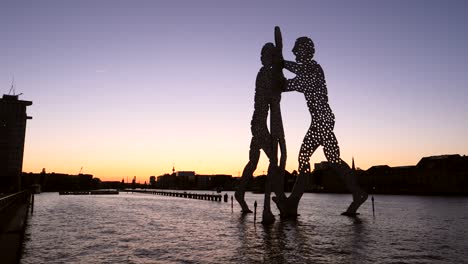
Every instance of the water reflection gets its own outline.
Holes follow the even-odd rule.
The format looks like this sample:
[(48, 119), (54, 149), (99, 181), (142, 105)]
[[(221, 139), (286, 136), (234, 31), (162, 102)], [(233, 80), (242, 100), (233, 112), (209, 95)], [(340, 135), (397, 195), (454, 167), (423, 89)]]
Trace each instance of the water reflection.
[(294, 262), (299, 263), (304, 263), (305, 261), (304, 257), (308, 255), (307, 240), (303, 234), (303, 225), (300, 220), (296, 221), (280, 221), (270, 228), (265, 229), (264, 243), (265, 245), (265, 257), (269, 262), (276, 263), (290, 263)]
[(262, 256), (265, 263), (285, 263), (285, 256), (284, 258), (285, 250), (285, 245), (286, 243), (282, 236), (283, 234), (282, 229), (277, 221), (274, 225), (268, 226), (263, 226), (262, 246), (263, 252)]
[[(238, 242), (235, 256), (237, 256), (237, 259), (246, 263), (254, 263), (252, 256), (256, 255), (252, 253), (255, 252), (255, 246), (256, 248), (255, 242), (257, 241), (256, 234), (256, 225), (250, 223), (248, 219), (249, 219), (248, 214), (240, 214), (240, 216), (236, 219), (237, 223), (236, 228), (238, 229), (233, 233), (237, 233), (239, 244)], [(232, 260), (236, 259), (234, 257)]]
[(367, 235), (367, 220), (356, 217), (344, 217), (345, 226), (335, 228), (331, 233), (320, 233), (322, 229), (319, 223), (312, 224), (300, 219), (296, 221), (276, 221), (273, 225), (267, 226), (258, 223), (254, 224), (249, 216), (241, 215), (238, 220), (238, 230), (240, 244), (237, 250), (237, 255), (246, 257), (239, 259), (248, 263), (306, 263), (312, 260), (316, 263), (328, 263), (332, 262), (349, 263), (358, 263), (363, 260), (372, 260), (368, 255), (370, 241)]
[(301, 233), (300, 228), (301, 222), (297, 221), (276, 221), (273, 225), (265, 226), (260, 223), (253, 223), (251, 215), (241, 215), (238, 220), (238, 233), (240, 242), (236, 255), (241, 256), (238, 260), (244, 263), (289, 263), (303, 260), (301, 252), (306, 252), (305, 246), (307, 245), (305, 237)]
[(358, 263), (364, 260), (368, 261), (372, 261), (368, 256), (368, 250), (373, 248), (371, 244), (367, 235), (367, 230), (369, 226), (366, 220), (358, 216), (354, 217), (347, 217), (350, 222), (348, 234), (341, 237), (340, 239), (343, 244), (344, 251), (343, 258), (344, 263)]

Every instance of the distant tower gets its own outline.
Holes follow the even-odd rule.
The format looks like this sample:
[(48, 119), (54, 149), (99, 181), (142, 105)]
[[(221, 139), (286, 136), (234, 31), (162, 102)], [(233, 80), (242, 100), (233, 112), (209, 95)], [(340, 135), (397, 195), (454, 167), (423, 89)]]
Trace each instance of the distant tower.
[(21, 184), (20, 179), (22, 172), (23, 159), (26, 125), (26, 119), (33, 119), (26, 114), (26, 107), (32, 105), (32, 101), (23, 101), (18, 99), (18, 95), (4, 95), (0, 100), (0, 192), (8, 192), (19, 191)]
[(352, 157), (352, 170), (355, 171), (355, 166), (354, 157)]
[(175, 174), (175, 166), (173, 164), (172, 173)]

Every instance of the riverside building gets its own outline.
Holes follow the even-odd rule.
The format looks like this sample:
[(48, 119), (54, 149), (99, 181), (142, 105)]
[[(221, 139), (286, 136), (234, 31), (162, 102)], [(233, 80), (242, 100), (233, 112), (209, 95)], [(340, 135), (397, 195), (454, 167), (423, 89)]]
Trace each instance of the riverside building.
[(32, 101), (27, 101), (19, 100), (19, 95), (4, 95), (0, 100), (0, 193), (6, 193), (20, 190), (23, 159), (26, 125), (26, 121), (33, 118), (27, 115), (26, 110), (27, 106), (32, 105)]

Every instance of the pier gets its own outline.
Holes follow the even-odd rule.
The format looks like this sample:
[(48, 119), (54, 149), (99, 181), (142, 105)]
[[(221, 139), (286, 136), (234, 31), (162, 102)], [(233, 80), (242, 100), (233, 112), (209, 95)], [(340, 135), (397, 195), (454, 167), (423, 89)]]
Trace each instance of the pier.
[(201, 200), (214, 201), (221, 202), (222, 200), (222, 195), (220, 194), (201, 194), (186, 192), (171, 192), (167, 191), (145, 190), (139, 190), (127, 189), (124, 191), (130, 192), (134, 192), (150, 194), (156, 195), (167, 196), (177, 197), (181, 198), (196, 199)]
[(63, 191), (59, 192), (59, 195), (106, 195), (119, 194), (119, 191), (117, 190), (95, 190), (91, 191)]

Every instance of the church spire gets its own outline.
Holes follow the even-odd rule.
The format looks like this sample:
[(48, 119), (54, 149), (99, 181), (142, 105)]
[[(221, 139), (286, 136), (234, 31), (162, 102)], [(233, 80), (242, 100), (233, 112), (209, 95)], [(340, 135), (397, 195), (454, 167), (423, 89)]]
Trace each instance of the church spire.
[(352, 170), (354, 171), (355, 170), (355, 166), (354, 157), (352, 157)]

